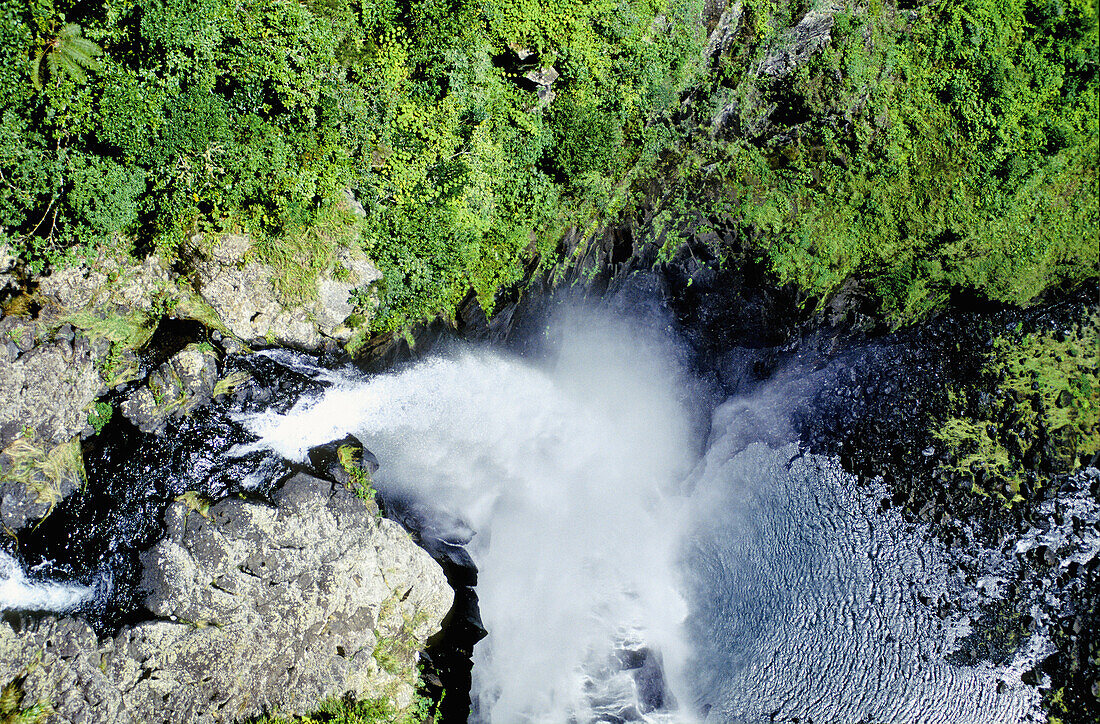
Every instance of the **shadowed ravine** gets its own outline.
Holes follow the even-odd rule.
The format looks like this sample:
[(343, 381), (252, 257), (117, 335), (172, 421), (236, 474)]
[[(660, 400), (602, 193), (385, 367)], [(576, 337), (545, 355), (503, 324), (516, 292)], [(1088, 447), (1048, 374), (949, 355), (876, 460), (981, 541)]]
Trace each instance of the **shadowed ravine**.
[(730, 399), (716, 410), (704, 446), (694, 422), (706, 405), (694, 396), (673, 341), (647, 327), (574, 311), (547, 327), (548, 354), (536, 363), (483, 349), (462, 349), (384, 375), (346, 377), (283, 413), (259, 413), (241, 420), (260, 440), (254, 445), (300, 461), (309, 447), (354, 432), (384, 462), (374, 481), (384, 497), (400, 500), (441, 525), (440, 537), (465, 543), (479, 569), (478, 595), (488, 637), (474, 648), (473, 718), (480, 721), (834, 721), (1019, 722), (1032, 717), (1038, 694), (1019, 680), (1023, 665), (961, 667), (945, 660), (966, 630), (936, 616), (930, 606), (948, 587), (949, 567), (939, 546), (894, 510), (881, 510), (882, 492), (858, 484), (831, 459), (800, 455), (785, 431), (785, 414), (814, 382), (812, 376), (791, 374), (750, 398)]

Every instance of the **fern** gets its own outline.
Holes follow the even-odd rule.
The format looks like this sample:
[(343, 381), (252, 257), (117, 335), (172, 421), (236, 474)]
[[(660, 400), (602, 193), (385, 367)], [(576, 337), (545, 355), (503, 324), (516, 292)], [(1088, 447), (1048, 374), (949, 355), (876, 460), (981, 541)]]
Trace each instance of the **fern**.
[(35, 87), (41, 91), (47, 78), (59, 78), (66, 74), (79, 84), (87, 81), (87, 70), (98, 71), (100, 66), (97, 57), (103, 54), (103, 50), (94, 42), (82, 37), (82, 30), (78, 24), (69, 23), (43, 48), (38, 51), (33, 62), (32, 76)]

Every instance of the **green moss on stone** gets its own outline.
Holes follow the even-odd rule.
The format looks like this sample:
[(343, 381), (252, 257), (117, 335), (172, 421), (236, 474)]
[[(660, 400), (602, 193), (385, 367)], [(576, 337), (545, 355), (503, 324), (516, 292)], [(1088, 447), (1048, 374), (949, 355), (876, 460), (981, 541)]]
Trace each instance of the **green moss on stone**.
[(1031, 473), (1069, 473), (1100, 451), (1100, 384), (1097, 377), (1100, 352), (1100, 316), (1094, 311), (1069, 331), (1023, 334), (1020, 329), (996, 338), (979, 381), (950, 392), (950, 413), (933, 434), (949, 450), (951, 462), (942, 466), (948, 473), (973, 483), (973, 488), (1009, 504), (1023, 500), (1023, 484)]

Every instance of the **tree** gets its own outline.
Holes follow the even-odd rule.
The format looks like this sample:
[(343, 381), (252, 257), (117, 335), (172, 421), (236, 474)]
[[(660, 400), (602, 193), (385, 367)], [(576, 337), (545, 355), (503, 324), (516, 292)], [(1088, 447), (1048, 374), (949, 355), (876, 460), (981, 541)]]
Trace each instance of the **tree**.
[(67, 74), (80, 84), (87, 79), (86, 70), (99, 70), (99, 64), (96, 58), (104, 52), (95, 42), (82, 37), (82, 30), (77, 23), (69, 23), (62, 28), (56, 37), (49, 41), (46, 46), (38, 51), (32, 65), (32, 76), (35, 87), (41, 90), (47, 78)]

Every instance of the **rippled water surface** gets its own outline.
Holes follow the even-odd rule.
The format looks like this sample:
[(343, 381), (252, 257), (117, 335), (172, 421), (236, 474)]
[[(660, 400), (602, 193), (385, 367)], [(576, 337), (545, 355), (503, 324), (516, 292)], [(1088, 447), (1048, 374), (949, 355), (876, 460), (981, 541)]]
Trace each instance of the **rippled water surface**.
[(794, 446), (775, 449), (757, 443), (740, 452), (726, 450), (720, 438), (709, 448), (693, 501), (693, 530), (683, 568), (692, 605), (688, 625), (696, 710), (710, 722), (765, 721), (859, 722), (864, 721), (943, 722), (1025, 722), (1037, 701), (1036, 690), (1021, 683), (1019, 667), (956, 667), (945, 660), (966, 630), (938, 618), (926, 604), (942, 595), (949, 572), (941, 551), (892, 510), (880, 511), (879, 498), (864, 490), (831, 459), (799, 456)]

